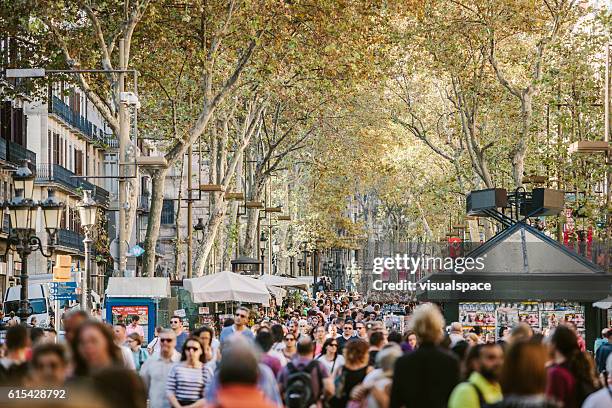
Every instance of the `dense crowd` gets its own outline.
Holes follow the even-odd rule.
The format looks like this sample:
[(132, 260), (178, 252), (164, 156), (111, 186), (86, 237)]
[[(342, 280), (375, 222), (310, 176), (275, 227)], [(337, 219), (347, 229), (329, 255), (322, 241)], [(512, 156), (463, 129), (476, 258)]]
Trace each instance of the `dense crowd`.
[[(0, 361), (0, 383), (18, 389), (65, 389), (70, 403), (90, 407), (235, 407), (270, 408), (274, 407), (385, 408), (389, 407), (458, 408), (597, 408), (612, 407), (612, 379), (606, 375), (612, 371), (612, 330), (605, 330), (594, 346), (594, 357), (585, 348), (584, 342), (571, 324), (561, 324), (545, 336), (523, 323), (508, 329), (499, 341), (491, 341), (476, 332), (466, 332), (458, 321), (447, 326), (437, 305), (404, 303), (394, 307), (406, 311), (407, 328), (402, 332), (389, 325), (384, 315), (385, 305), (361, 302), (357, 297), (320, 292), (316, 300), (260, 314), (245, 307), (238, 307), (232, 318), (224, 320), (222, 327), (203, 326), (187, 332), (179, 316), (172, 317), (168, 328), (156, 327), (154, 339), (147, 343), (143, 342), (144, 333), (136, 315), (129, 323), (107, 324), (79, 310), (68, 313), (63, 318), (64, 336), (59, 340), (54, 330), (18, 324), (8, 327)], [(15, 406), (37, 406), (33, 403), (14, 400)]]

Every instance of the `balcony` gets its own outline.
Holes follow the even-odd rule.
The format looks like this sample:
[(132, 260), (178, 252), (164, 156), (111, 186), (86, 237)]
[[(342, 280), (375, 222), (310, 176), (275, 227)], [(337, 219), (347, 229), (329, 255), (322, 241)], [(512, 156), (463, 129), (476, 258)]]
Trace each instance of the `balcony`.
[(7, 214), (3, 214), (2, 217), (2, 224), (0, 232), (8, 235), (10, 232), (10, 216)]
[(85, 237), (77, 232), (70, 230), (62, 229), (57, 230), (56, 242), (56, 246), (70, 248), (76, 250), (80, 252), (84, 252), (84, 246), (83, 241)]
[(33, 172), (36, 168), (36, 153), (35, 153), (16, 143), (7, 140), (3, 138), (0, 138), (0, 160), (11, 162), (10, 163), (15, 166), (21, 166), (25, 160), (29, 160), (30, 164), (28, 165)]
[(38, 184), (55, 183), (63, 187), (76, 194), (80, 195), (80, 190), (92, 190), (92, 196), (98, 204), (104, 207), (107, 207), (109, 202), (109, 192), (104, 189), (76, 176), (73, 172), (57, 164), (41, 163), (36, 166), (36, 177), (35, 182)]
[(74, 111), (59, 98), (53, 95), (50, 112), (56, 115), (69, 125), (79, 131), (91, 142), (103, 148), (115, 148), (119, 145), (117, 139), (111, 134), (103, 133), (101, 129), (98, 129), (88, 120)]

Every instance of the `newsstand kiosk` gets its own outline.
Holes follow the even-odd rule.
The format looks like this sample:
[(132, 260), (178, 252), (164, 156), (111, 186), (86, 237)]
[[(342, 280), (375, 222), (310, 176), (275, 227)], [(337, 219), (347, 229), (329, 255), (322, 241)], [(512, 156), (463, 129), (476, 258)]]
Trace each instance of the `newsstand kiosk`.
[(171, 297), (170, 282), (168, 278), (158, 277), (147, 278), (143, 277), (111, 277), (105, 294), (106, 320), (109, 324), (123, 323), (127, 325), (131, 323), (131, 318), (137, 314), (139, 317), (139, 324), (143, 326), (145, 337), (143, 344), (146, 344), (154, 338), (154, 334), (157, 318), (159, 299)]
[[(519, 322), (525, 322), (535, 330), (546, 334), (559, 324), (570, 322), (574, 324), (586, 341), (587, 349), (591, 349), (601, 330), (607, 324), (605, 312), (593, 306), (593, 302), (607, 297), (612, 286), (612, 276), (587, 258), (577, 254), (528, 224), (525, 217), (520, 220), (504, 217), (499, 208), (507, 208), (515, 204), (499, 200), (501, 188), (471, 193), (491, 193), (489, 203), (468, 198), (468, 214), (491, 217), (505, 224), (502, 231), (463, 257), (478, 259), (484, 264), (483, 268), (459, 274), (452, 271), (438, 271), (425, 274), (419, 279), (418, 283), (437, 283), (428, 287), (440, 288), (452, 283), (490, 283), (490, 290), (469, 291), (433, 290), (417, 290), (417, 300), (439, 303), (442, 307), (447, 322), (460, 321), (466, 329), (478, 328), (484, 334), (499, 339), (504, 329), (512, 327)], [(532, 197), (528, 196), (515, 213), (526, 213), (546, 216), (557, 211), (545, 200), (538, 200), (535, 189)], [(562, 198), (556, 208), (563, 205)], [(540, 193), (545, 198), (548, 192)]]

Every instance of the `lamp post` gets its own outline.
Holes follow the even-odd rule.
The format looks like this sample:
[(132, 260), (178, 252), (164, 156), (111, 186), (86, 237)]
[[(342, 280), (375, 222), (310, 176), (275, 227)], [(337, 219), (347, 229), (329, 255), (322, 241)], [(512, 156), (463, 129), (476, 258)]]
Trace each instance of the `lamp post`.
[[(4, 205), (10, 216), (11, 229), (5, 254), (11, 249), (17, 252), (21, 261), (20, 284), (20, 301), (18, 316), (25, 321), (30, 314), (28, 295), (28, 282), (27, 259), (32, 252), (38, 251), (46, 258), (51, 257), (56, 233), (59, 225), (63, 204), (54, 200), (53, 191), (49, 189), (49, 197), (42, 203), (33, 201), (33, 194), (35, 174), (28, 168), (28, 161), (25, 161), (16, 171), (13, 176), (13, 181), (15, 193), (13, 199)], [(35, 236), (36, 218), (39, 206), (43, 211), (45, 229), (49, 235), (48, 252), (43, 251), (43, 245), (39, 237)]]
[[(205, 225), (203, 221), (203, 218), (198, 218), (198, 222), (193, 226), (193, 230), (195, 231), (195, 236), (198, 246), (202, 244), (203, 243), (204, 235)], [(187, 267), (187, 278), (191, 278), (190, 272), (190, 268), (188, 265)], [(190, 256), (188, 256), (188, 258), (187, 263), (192, 262), (192, 260)], [(193, 244), (190, 242), (187, 243), (189, 247)], [(214, 269), (213, 267), (213, 271), (214, 273)]]
[[(268, 239), (263, 231), (261, 231), (260, 237), (259, 237), (261, 257), (261, 275), (265, 274), (264, 273), (264, 261), (265, 255), (264, 257), (265, 251), (265, 244)], [(269, 273), (272, 271), (268, 271)]]
[(81, 277), (81, 309), (89, 313), (89, 300), (91, 292), (89, 281), (89, 250), (90, 244), (93, 242), (90, 235), (92, 229), (96, 222), (97, 209), (97, 205), (95, 201), (91, 196), (91, 190), (83, 190), (83, 199), (77, 204), (78, 212), (79, 210), (80, 223), (84, 230), (85, 236), (84, 242), (85, 264), (84, 272)]

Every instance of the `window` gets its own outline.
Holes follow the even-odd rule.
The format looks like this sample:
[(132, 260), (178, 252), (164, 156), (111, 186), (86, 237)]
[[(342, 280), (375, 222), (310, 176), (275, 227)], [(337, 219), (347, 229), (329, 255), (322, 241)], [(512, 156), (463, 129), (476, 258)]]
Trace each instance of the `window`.
[(161, 224), (173, 224), (174, 222), (174, 201), (170, 199), (164, 199), (163, 201), (161, 217)]

